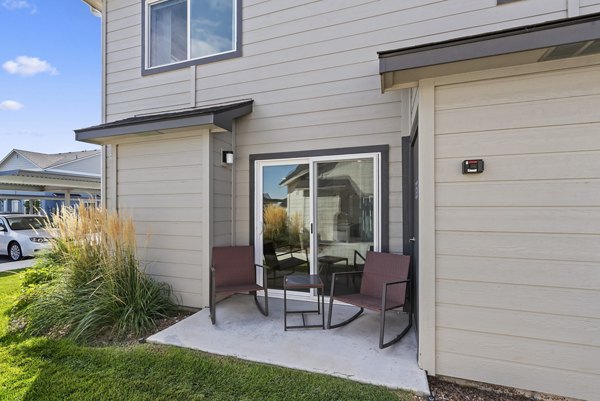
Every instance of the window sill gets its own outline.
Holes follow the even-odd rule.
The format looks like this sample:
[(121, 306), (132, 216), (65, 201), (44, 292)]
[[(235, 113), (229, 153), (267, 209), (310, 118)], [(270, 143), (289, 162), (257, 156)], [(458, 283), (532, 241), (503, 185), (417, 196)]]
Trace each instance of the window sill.
[[(166, 65), (150, 68), (142, 67), (141, 71), (141, 75), (144, 76), (171, 71), (182, 69), (190, 66), (201, 65), (220, 61), (234, 58), (241, 57), (242, 53), (241, 49), (237, 50), (212, 56), (196, 59), (184, 61)], [(145, 59), (145, 55), (144, 54), (142, 58)]]

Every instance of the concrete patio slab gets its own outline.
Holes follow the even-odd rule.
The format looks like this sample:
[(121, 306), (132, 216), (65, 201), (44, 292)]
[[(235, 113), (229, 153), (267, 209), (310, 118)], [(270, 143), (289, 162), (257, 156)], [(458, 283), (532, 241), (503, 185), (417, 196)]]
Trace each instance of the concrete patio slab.
[[(341, 377), (360, 382), (384, 386), (389, 388), (410, 390), (420, 394), (429, 394), (426, 373), (417, 366), (417, 346), (415, 332), (411, 331), (398, 343), (384, 350), (378, 349), (379, 314), (368, 312), (349, 325), (332, 330), (312, 329), (283, 330), (283, 299), (269, 298), (270, 315), (266, 318), (258, 312), (251, 297), (246, 295), (235, 295), (217, 304), (217, 324), (211, 326), (208, 309), (204, 309), (180, 322), (148, 338), (148, 342), (171, 345), (199, 350), (215, 354), (230, 356), (252, 361)], [(310, 309), (317, 304), (301, 301), (288, 301), (288, 309)], [(405, 315), (391, 313), (388, 318), (391, 330), (404, 324), (401, 320)], [(334, 316), (340, 320), (356, 309), (336, 305)], [(320, 317), (312, 314), (310, 323), (316, 323)], [(288, 319), (288, 324), (296, 323)], [(301, 319), (299, 315), (291, 317)]]

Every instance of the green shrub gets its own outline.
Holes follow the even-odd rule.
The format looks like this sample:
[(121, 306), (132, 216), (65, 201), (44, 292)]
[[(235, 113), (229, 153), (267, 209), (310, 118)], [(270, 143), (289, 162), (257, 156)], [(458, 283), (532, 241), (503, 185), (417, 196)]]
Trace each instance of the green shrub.
[(12, 309), (13, 314), (15, 314), (30, 304), (35, 300), (40, 297), (42, 293), (46, 290), (47, 284), (53, 280), (58, 276), (58, 272), (59, 266), (54, 263), (50, 258), (42, 257), (37, 259), (33, 266), (20, 273), (21, 284), (20, 293), (13, 304)]
[(170, 287), (154, 281), (141, 270), (135, 255), (135, 230), (131, 220), (122, 218), (115, 212), (80, 206), (78, 210), (64, 209), (54, 218), (49, 228), (55, 235), (50, 251), (42, 256), (39, 269), (27, 277), (25, 291), (14, 309), (14, 317), (24, 322), (24, 332), (31, 335), (66, 336), (78, 341), (87, 341), (106, 334), (117, 339), (142, 335), (156, 327), (155, 321), (173, 314), (176, 310)]
[(22, 287), (27, 288), (33, 286), (47, 283), (51, 281), (56, 277), (58, 273), (57, 271), (59, 267), (50, 260), (43, 257), (37, 260), (35, 264), (30, 268), (21, 273)]

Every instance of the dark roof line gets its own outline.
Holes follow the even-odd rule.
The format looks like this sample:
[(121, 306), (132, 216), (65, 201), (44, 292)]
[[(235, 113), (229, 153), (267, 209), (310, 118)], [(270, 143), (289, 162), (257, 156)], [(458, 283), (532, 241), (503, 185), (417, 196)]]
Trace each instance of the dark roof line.
[(492, 32), (403, 48), (378, 52), (380, 63), (380, 73), (383, 73), (471, 59), (555, 46), (582, 41), (597, 40), (600, 36), (600, 13), (595, 13), (582, 16), (529, 25)]
[(95, 139), (131, 134), (192, 126), (213, 124), (230, 131), (232, 127), (232, 121), (236, 118), (249, 113), (252, 111), (253, 99), (233, 103), (209, 105), (202, 107), (180, 111), (141, 115), (90, 127), (75, 130), (77, 140), (94, 142)]

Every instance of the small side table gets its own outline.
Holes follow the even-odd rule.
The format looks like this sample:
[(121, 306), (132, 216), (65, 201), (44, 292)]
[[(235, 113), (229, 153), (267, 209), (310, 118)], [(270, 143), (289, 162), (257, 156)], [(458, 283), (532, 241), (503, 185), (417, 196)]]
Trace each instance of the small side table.
[[(348, 258), (344, 257), (334, 256), (328, 255), (318, 256), (319, 268), (319, 272), (323, 274), (326, 278), (328, 285), (330, 285), (331, 275), (334, 271), (333, 265), (341, 262), (345, 262), (345, 271), (349, 270), (348, 262)], [(348, 284), (349, 277), (347, 275), (346, 279)]]
[[(314, 328), (319, 327), (323, 329), (325, 328), (324, 298), (324, 285), (319, 275), (286, 275), (284, 281), (283, 290), (284, 288), (284, 330), (299, 328)], [(300, 290), (311, 289), (316, 287), (317, 291), (317, 309), (308, 310), (290, 311), (287, 310), (287, 290)], [(305, 313), (316, 313), (322, 315), (322, 320), (321, 324), (307, 324), (305, 318)], [(287, 326), (287, 314), (302, 314), (302, 325)]]

